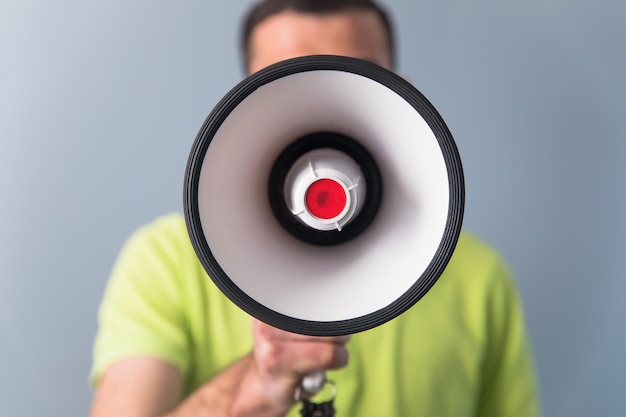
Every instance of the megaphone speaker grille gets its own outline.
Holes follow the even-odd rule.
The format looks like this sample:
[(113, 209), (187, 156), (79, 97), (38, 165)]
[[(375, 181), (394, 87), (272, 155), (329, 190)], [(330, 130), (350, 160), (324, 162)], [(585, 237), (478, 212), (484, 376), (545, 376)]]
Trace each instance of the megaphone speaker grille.
[[(367, 228), (378, 212), (382, 196), (382, 183), (380, 173), (374, 159), (364, 147), (354, 140), (344, 135), (333, 132), (315, 132), (307, 135), (294, 141), (277, 157), (270, 173), (268, 185), (269, 197), (269, 203), (277, 219), (289, 233), (301, 240), (314, 244), (323, 245), (332, 245), (342, 243), (354, 238)], [(366, 185), (364, 207), (360, 207), (355, 219), (340, 228), (336, 227), (329, 230), (319, 230), (302, 223), (286, 203), (285, 194), (285, 183), (289, 170), (297, 159), (313, 150), (326, 148), (335, 149), (344, 153), (351, 158), (359, 165), (362, 178), (357, 181)], [(312, 163), (311, 170), (315, 169)]]
[(286, 331), (321, 336), (355, 333), (383, 324), (407, 310), (424, 296), (442, 274), (454, 250), (461, 230), (465, 195), (462, 166), (456, 145), (440, 114), (424, 96), (403, 78), (374, 64), (353, 58), (330, 56), (310, 56), (281, 62), (255, 73), (236, 85), (212, 110), (200, 130), (190, 152), (184, 183), (184, 211), (191, 242), (204, 269), (220, 290), (238, 306), (260, 320)]

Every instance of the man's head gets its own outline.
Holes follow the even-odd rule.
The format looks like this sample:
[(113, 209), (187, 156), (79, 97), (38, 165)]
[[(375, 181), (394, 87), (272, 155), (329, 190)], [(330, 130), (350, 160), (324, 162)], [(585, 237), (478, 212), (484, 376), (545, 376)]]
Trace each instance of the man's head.
[(371, 0), (260, 0), (249, 12), (244, 20), (241, 35), (241, 44), (244, 67), (247, 73), (253, 73), (267, 66), (285, 59), (301, 56), (321, 54), (350, 56), (368, 60), (390, 69), (394, 67), (395, 55), (394, 33), (389, 17), (383, 8)]

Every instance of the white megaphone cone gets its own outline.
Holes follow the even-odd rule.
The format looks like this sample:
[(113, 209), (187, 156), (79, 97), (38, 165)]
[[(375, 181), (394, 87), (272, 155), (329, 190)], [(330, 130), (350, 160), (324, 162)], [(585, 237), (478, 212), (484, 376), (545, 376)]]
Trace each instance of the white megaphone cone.
[(221, 291), (243, 310), (267, 324), (292, 332), (320, 336), (351, 334), (383, 324), (409, 309), (432, 287), (445, 268), (453, 252), (460, 233), (464, 206), (464, 183), (462, 166), (454, 140), (438, 112), (423, 95), (404, 79), (379, 66), (358, 59), (333, 56), (316, 56), (291, 59), (271, 66), (246, 78), (228, 93), (210, 113), (192, 146), (185, 177), (184, 211), (191, 242), (205, 270)]

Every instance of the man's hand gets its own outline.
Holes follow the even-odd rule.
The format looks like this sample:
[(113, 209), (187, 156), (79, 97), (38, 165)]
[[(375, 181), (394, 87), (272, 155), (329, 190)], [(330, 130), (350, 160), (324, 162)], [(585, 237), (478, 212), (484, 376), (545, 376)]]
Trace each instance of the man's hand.
[(280, 330), (257, 320), (253, 320), (252, 327), (254, 346), (252, 352), (232, 365), (202, 387), (181, 404), (172, 415), (178, 417), (202, 415), (273, 417), (285, 415), (296, 403), (295, 391), (304, 376), (314, 372), (340, 368), (347, 364), (348, 354), (345, 345), (349, 340), (350, 336), (332, 337), (316, 337), (299, 335)]
[(303, 377), (311, 373), (341, 368), (348, 363), (348, 353), (345, 346), (351, 336), (327, 337), (318, 337), (299, 335), (280, 330), (254, 319), (252, 327), (254, 343), (253, 358), (256, 377), (268, 398), (278, 404), (294, 405), (295, 401), (294, 394)]

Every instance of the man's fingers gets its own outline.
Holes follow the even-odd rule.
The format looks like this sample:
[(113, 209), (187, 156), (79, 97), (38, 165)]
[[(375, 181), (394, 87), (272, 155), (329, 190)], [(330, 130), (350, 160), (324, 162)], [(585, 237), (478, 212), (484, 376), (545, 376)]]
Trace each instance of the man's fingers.
[(282, 404), (293, 403), (296, 388), (304, 376), (316, 372), (340, 368), (346, 365), (348, 361), (348, 352), (345, 346), (351, 336), (320, 337), (301, 335), (288, 332), (276, 328), (254, 319), (252, 329), (254, 341), (254, 348), (252, 354), (254, 362), (254, 369), (263, 388), (269, 397)]
[(255, 341), (255, 357), (259, 365), (263, 367), (267, 372), (275, 374), (284, 373), (294, 375), (339, 368), (345, 366), (348, 360), (348, 354), (345, 344), (349, 341), (350, 336), (323, 337), (309, 336), (290, 333), (273, 327), (256, 320), (253, 324), (253, 333)]
[(326, 343), (306, 341), (289, 342), (283, 341), (279, 342), (273, 341), (262, 340), (257, 342), (255, 349), (255, 357), (257, 361), (267, 371), (274, 374), (284, 373), (295, 374), (301, 374), (330, 369), (336, 369), (345, 366), (348, 360), (348, 354), (347, 350), (343, 345), (331, 343)]

